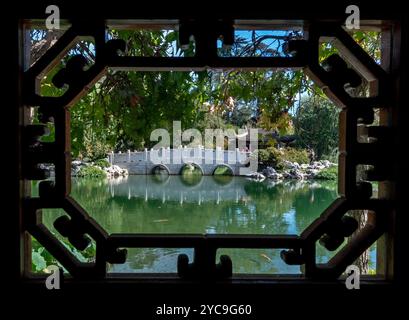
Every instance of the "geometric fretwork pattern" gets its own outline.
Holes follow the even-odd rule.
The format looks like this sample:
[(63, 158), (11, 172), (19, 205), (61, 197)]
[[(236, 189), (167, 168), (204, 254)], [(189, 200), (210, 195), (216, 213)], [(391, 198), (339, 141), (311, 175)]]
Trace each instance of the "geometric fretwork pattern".
[[(87, 23), (73, 22), (72, 27), (24, 74), (24, 104), (29, 107), (39, 106), (40, 122), (53, 121), (55, 128), (55, 142), (47, 143), (38, 141), (45, 132), (45, 124), (24, 126), (23, 163), (24, 178), (28, 180), (44, 180), (48, 174), (38, 166), (43, 163), (53, 163), (55, 167), (55, 181), (42, 181), (39, 186), (39, 196), (26, 198), (24, 210), (24, 226), (68, 271), (75, 278), (102, 278), (106, 276), (107, 263), (125, 263), (127, 253), (125, 247), (170, 247), (194, 249), (194, 260), (189, 262), (187, 256), (181, 255), (178, 260), (178, 275), (185, 279), (221, 279), (230, 277), (232, 273), (232, 262), (228, 256), (222, 256), (220, 263), (215, 263), (216, 251), (220, 248), (282, 248), (281, 257), (288, 264), (304, 265), (305, 277), (315, 280), (335, 279), (383, 234), (386, 229), (386, 216), (390, 209), (387, 201), (371, 198), (372, 191), (370, 182), (357, 182), (357, 165), (371, 165), (372, 170), (365, 175), (368, 181), (393, 180), (389, 166), (391, 128), (380, 126), (367, 126), (373, 122), (375, 108), (387, 110), (390, 94), (388, 75), (338, 24), (313, 24), (308, 27), (308, 39), (287, 41), (288, 57), (248, 58), (217, 56), (216, 40), (222, 34), (225, 42), (233, 38), (233, 25), (231, 21), (180, 21), (179, 31), (182, 38), (194, 35), (196, 43), (196, 53), (194, 57), (175, 58), (167, 57), (133, 57), (121, 55), (125, 50), (125, 43), (121, 40), (106, 41), (104, 21)], [(222, 69), (269, 68), (301, 68), (324, 89), (326, 93), (342, 107), (340, 118), (339, 198), (333, 203), (300, 235), (165, 235), (109, 234), (70, 196), (71, 169), (70, 136), (70, 107), (110, 68), (118, 70), (199, 70), (207, 67)], [(39, 81), (68, 51), (80, 37), (94, 37), (96, 62), (86, 70), (86, 59), (80, 55), (71, 58), (64, 69), (60, 70), (53, 78), (53, 84), (57, 87), (69, 86), (67, 90), (61, 97), (41, 97), (37, 89)], [(54, 222), (55, 229), (78, 250), (84, 250), (92, 239), (96, 242), (96, 258), (94, 263), (81, 263), (69, 251), (42, 223), (42, 208), (62, 208), (66, 214)], [(315, 251), (317, 240), (328, 249), (335, 250), (342, 244), (342, 240), (357, 230), (357, 222), (345, 214), (350, 210), (367, 210), (371, 213), (366, 226), (325, 264), (315, 264)], [(318, 62), (318, 50), (320, 38), (330, 38), (337, 42), (343, 58), (334, 54), (326, 60), (324, 69)], [(361, 75), (375, 88), (378, 94), (368, 97), (352, 97), (345, 91), (345, 85), (356, 87), (361, 83)], [(360, 143), (357, 139), (358, 125), (366, 127), (372, 142)], [(344, 59), (355, 67), (350, 69)]]

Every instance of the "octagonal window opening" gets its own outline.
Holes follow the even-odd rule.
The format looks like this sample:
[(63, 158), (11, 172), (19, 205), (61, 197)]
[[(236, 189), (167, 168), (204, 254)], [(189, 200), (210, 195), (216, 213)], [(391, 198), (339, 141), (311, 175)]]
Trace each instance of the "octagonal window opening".
[[(311, 87), (311, 82), (306, 76), (288, 71), (260, 71), (256, 72), (234, 71), (226, 73), (215, 70), (205, 72), (130, 72), (110, 71), (75, 105), (71, 107), (72, 183), (71, 195), (109, 234), (251, 234), (255, 235), (282, 234), (300, 234), (337, 196), (337, 163), (338, 108), (327, 99), (318, 95), (320, 89)], [(258, 143), (257, 152), (260, 159), (260, 172), (273, 175), (263, 181), (237, 176), (217, 176), (213, 174), (220, 165), (214, 162), (213, 167), (205, 169), (205, 163), (192, 167), (193, 171), (185, 170), (190, 164), (179, 165), (181, 170), (171, 164), (161, 164), (164, 174), (159, 170), (149, 170), (145, 156), (157, 142), (147, 142), (151, 145), (142, 145), (150, 136), (150, 130), (137, 126), (142, 122), (148, 124), (158, 119), (172, 133), (173, 120), (186, 111), (179, 106), (191, 102), (191, 112), (198, 112), (194, 117), (185, 117), (186, 128), (198, 126), (203, 133), (208, 123), (211, 130), (235, 125), (236, 133), (238, 128), (257, 127), (257, 121), (263, 121), (263, 126)], [(106, 270), (115, 273), (175, 273), (174, 256), (186, 253), (184, 249), (160, 249), (130, 248), (125, 266), (113, 265)], [(285, 264), (280, 257), (280, 250), (244, 250), (242, 256), (238, 253), (243, 249), (229, 249), (233, 256), (234, 273), (266, 274), (267, 270), (282, 274), (302, 272), (300, 267), (279, 268)], [(270, 117), (263, 113), (271, 104), (286, 101), (292, 92), (294, 102), (283, 110), (278, 110)], [(323, 127), (311, 122), (318, 119), (328, 125), (329, 135), (317, 142)], [(292, 83), (294, 78), (309, 88), (296, 92)], [(138, 260), (142, 256), (150, 257), (150, 265), (141, 266)], [(190, 84), (186, 92), (174, 85), (178, 82)], [(222, 89), (216, 86), (228, 79), (233, 83)], [(282, 80), (290, 87), (285, 91), (280, 87)], [(316, 151), (308, 150), (309, 143), (315, 143)], [(245, 261), (249, 255), (255, 261), (252, 265)], [(52, 209), (48, 214), (50, 221), (55, 220)], [(257, 92), (269, 91), (264, 96), (258, 97)], [(152, 88), (164, 96), (155, 96)], [(122, 175), (122, 169), (127, 169), (129, 175)], [(108, 143), (122, 135), (113, 145)], [(209, 101), (202, 101), (206, 93)], [(200, 85), (206, 89), (199, 93)], [(269, 97), (270, 92), (277, 97)], [(319, 175), (315, 180), (310, 178)]]

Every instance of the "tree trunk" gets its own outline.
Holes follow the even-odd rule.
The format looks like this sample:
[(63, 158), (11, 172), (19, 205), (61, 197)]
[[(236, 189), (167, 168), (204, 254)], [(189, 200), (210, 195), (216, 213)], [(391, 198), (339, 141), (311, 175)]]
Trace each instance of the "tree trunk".
[[(358, 228), (356, 232), (355, 232), (349, 237), (348, 242), (350, 242), (353, 237), (364, 227), (367, 222), (368, 216), (368, 211), (366, 210), (353, 210), (355, 211), (351, 211), (351, 216), (355, 218), (357, 220), (358, 224)], [(368, 274), (369, 270), (369, 261), (370, 257), (369, 253), (369, 249), (368, 249), (363, 252), (363, 253), (354, 263), (359, 269), (361, 274)]]
[[(359, 233), (366, 224), (368, 219), (368, 210), (351, 210), (350, 212), (352, 217), (355, 218), (358, 223), (358, 229), (348, 238), (348, 242), (352, 241), (355, 235)], [(368, 274), (369, 270), (369, 258), (370, 260), (369, 248), (362, 253), (362, 254), (354, 263), (359, 269), (361, 274)], [(366, 131), (364, 126), (358, 126), (358, 140), (362, 142), (367, 143), (368, 139)], [(365, 170), (368, 169), (366, 165), (361, 165), (357, 167), (357, 181), (365, 181)]]

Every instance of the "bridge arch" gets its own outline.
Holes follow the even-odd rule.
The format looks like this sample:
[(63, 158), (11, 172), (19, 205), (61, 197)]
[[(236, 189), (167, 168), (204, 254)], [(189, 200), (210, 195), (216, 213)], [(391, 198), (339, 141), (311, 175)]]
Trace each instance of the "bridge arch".
[(150, 170), (150, 174), (155, 174), (155, 170), (160, 169), (162, 169), (166, 171), (168, 175), (170, 175), (170, 171), (168, 167), (166, 165), (162, 164), (156, 164), (158, 165), (154, 165)]
[[(233, 176), (234, 175), (234, 171), (232, 167), (230, 165), (226, 164), (218, 164), (213, 170), (212, 175), (229, 175)], [(220, 172), (220, 169), (225, 171), (229, 173), (225, 173), (219, 174), (217, 172), (218, 169)]]
[[(186, 163), (184, 164), (183, 164), (179, 172), (180, 177), (181, 181), (184, 185), (192, 187), (194, 186), (196, 187), (200, 186), (203, 180), (204, 173), (203, 168), (199, 165), (195, 163)], [(200, 171), (200, 174), (183, 174), (184, 168), (188, 167), (186, 166), (192, 166)]]
[(186, 163), (182, 165), (179, 171), (179, 175), (183, 175), (182, 174), (185, 167), (190, 165), (200, 170), (200, 172), (202, 176), (204, 175), (204, 171), (202, 167), (198, 164), (194, 163)]

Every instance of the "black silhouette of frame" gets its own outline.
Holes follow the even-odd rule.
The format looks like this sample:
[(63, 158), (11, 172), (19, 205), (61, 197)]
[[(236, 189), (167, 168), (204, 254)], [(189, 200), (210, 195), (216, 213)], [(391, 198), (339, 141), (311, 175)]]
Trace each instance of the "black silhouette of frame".
[[(280, 254), (285, 263), (305, 266), (304, 279), (315, 280), (334, 280), (367, 249), (388, 230), (395, 204), (386, 198), (372, 198), (371, 182), (357, 182), (356, 169), (358, 165), (372, 165), (372, 170), (367, 175), (367, 180), (393, 183), (395, 178), (394, 147), (394, 127), (385, 121), (378, 126), (367, 126), (368, 136), (375, 138), (375, 142), (361, 143), (357, 140), (358, 125), (371, 125), (374, 118), (374, 109), (380, 109), (385, 120), (393, 110), (393, 82), (390, 74), (377, 64), (348, 34), (338, 22), (315, 22), (304, 25), (306, 37), (302, 40), (290, 40), (287, 44), (287, 51), (293, 53), (288, 57), (217, 57), (216, 41), (221, 34), (226, 41), (232, 38), (235, 22), (231, 19), (183, 19), (179, 21), (179, 34), (195, 37), (196, 53), (194, 57), (137, 57), (123, 56), (119, 53), (125, 51), (125, 43), (120, 40), (105, 41), (106, 21), (72, 21), (72, 25), (52, 47), (31, 67), (23, 75), (23, 106), (28, 107), (38, 106), (43, 123), (52, 119), (55, 126), (55, 142), (49, 143), (40, 142), (39, 138), (47, 131), (44, 124), (22, 126), (22, 172), (24, 180), (44, 180), (48, 174), (38, 166), (43, 163), (53, 163), (55, 167), (55, 181), (42, 181), (39, 185), (39, 197), (26, 196), (23, 203), (23, 229), (34, 237), (62, 264), (75, 279), (107, 279), (107, 263), (125, 263), (127, 247), (147, 248), (194, 248), (194, 260), (189, 263), (185, 256), (180, 256), (178, 262), (179, 281), (186, 279), (229, 279), (232, 275), (232, 262), (226, 256), (216, 265), (216, 251), (220, 248), (255, 248), (284, 249)], [(299, 235), (247, 235), (109, 234), (70, 196), (71, 168), (70, 139), (70, 107), (102, 76), (107, 69), (156, 71), (161, 70), (199, 70), (207, 67), (220, 69), (289, 68), (301, 68), (342, 106), (340, 121), (339, 197), (308, 227)], [(60, 97), (41, 97), (37, 90), (38, 80), (51, 69), (80, 37), (93, 37), (95, 41), (95, 64), (84, 72), (85, 60), (82, 56), (72, 57), (65, 68), (55, 75), (53, 82), (58, 88), (68, 84), (68, 90)], [(67, 214), (55, 220), (54, 227), (80, 251), (87, 247), (91, 237), (96, 243), (96, 254), (95, 263), (83, 263), (77, 260), (42, 223), (41, 208), (62, 208)], [(324, 265), (316, 264), (315, 251), (316, 242), (324, 237), (324, 245), (337, 248), (356, 228), (356, 223), (344, 214), (350, 210), (370, 210), (372, 214), (365, 227)], [(328, 69), (324, 70), (318, 63), (318, 52), (319, 42), (322, 37), (337, 39), (342, 55), (355, 69), (348, 68), (343, 59), (335, 54), (327, 60)], [(377, 85), (377, 96), (352, 98), (345, 90), (345, 84), (358, 85), (361, 75)]]

